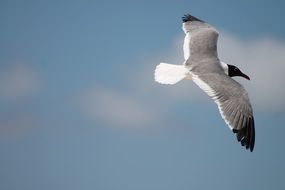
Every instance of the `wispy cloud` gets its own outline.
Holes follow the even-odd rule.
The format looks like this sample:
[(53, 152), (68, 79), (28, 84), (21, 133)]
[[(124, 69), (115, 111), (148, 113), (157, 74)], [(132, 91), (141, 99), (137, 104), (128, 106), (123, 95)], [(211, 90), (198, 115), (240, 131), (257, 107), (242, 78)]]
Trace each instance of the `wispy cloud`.
[(36, 118), (32, 114), (26, 113), (5, 114), (1, 113), (3, 114), (0, 117), (0, 138), (1, 140), (12, 141), (16, 141), (31, 135), (34, 130), (34, 129), (38, 127), (38, 122)]
[(251, 100), (257, 109), (267, 110), (265, 109), (274, 110), (278, 110), (284, 108), (285, 104), (285, 90), (284, 86), (285, 82), (285, 76), (284, 74), (285, 66), (284, 62), (285, 58), (285, 42), (270, 37), (266, 37), (259, 39), (246, 40), (224, 32), (220, 35), (219, 48), (219, 52), (220, 56), (224, 61), (238, 66), (252, 78), (250, 82), (239, 80), (245, 86), (249, 93)]
[(0, 116), (0, 139), (9, 140), (18, 140), (30, 134), (33, 128), (37, 126), (35, 117), (32, 114), (22, 110), (22, 104), (17, 104), (35, 96), (38, 92), (40, 88), (41, 84), (41, 78), (37, 71), (30, 64), (24, 63), (11, 63), (9, 64), (4, 64), (0, 66), (0, 102), (5, 105)]
[[(284, 74), (285, 66), (284, 62), (285, 58), (285, 42), (271, 37), (267, 37), (254, 39), (244, 39), (235, 35), (225, 32), (220, 32), (218, 44), (219, 55), (222, 61), (238, 66), (242, 71), (250, 76), (251, 82), (238, 77), (233, 78), (238, 81), (243, 85), (244, 85), (248, 92), (255, 109), (273, 111), (271, 110), (279, 111), (280, 109), (284, 109), (285, 103), (285, 87), (284, 89), (285, 81), (285, 76)], [(172, 86), (172, 91), (168, 86), (164, 87), (168, 89), (170, 93), (163, 93), (162, 96), (172, 96), (175, 98), (179, 98), (179, 101), (199, 101), (205, 98), (196, 90), (201, 90), (190, 85), (189, 81), (185, 81), (178, 84), (177, 88)], [(165, 52), (160, 53), (159, 61), (156, 57), (153, 64), (157, 64), (161, 61), (169, 62), (175, 64), (181, 64), (182, 60), (182, 50), (183, 36), (181, 35), (180, 37), (176, 38), (171, 48)]]
[[(155, 66), (163, 61), (175, 64), (181, 64), (183, 60), (182, 46), (183, 40), (183, 35), (175, 39), (173, 45), (166, 52), (158, 52), (155, 57), (141, 58), (138, 62), (140, 66), (136, 65), (134, 73), (129, 71), (125, 74), (129, 80), (125, 82), (128, 87), (128, 91), (122, 92), (102, 85), (99, 87), (95, 84), (92, 88), (87, 89), (76, 95), (76, 101), (82, 112), (92, 119), (105, 121), (118, 126), (143, 126), (147, 123), (159, 122), (166, 120), (173, 107), (179, 103), (189, 104), (189, 110), (193, 102), (203, 104), (208, 97), (192, 81), (183, 81), (173, 86), (159, 84), (154, 81), (153, 74)], [(282, 63), (285, 58), (285, 43), (269, 38), (249, 40), (244, 40), (236, 36), (223, 32), (221, 32), (219, 42), (219, 54), (222, 60), (230, 64), (236, 65), (243, 71), (251, 77), (251, 81), (244, 80), (239, 78), (234, 78), (242, 83), (249, 92), (250, 97), (255, 109), (262, 110), (278, 110), (284, 107), (285, 88), (283, 88), (285, 79), (283, 72), (285, 68), (285, 64)]]
[(113, 89), (104, 87), (100, 87), (97, 85), (95, 85), (76, 95), (75, 100), (81, 111), (87, 115), (91, 119), (106, 122), (115, 126), (134, 127), (138, 127), (148, 123), (153, 119), (153, 114), (151, 110), (144, 106), (142, 102), (126, 94), (121, 93)]
[(21, 100), (24, 98), (30, 97), (35, 95), (38, 91), (40, 87), (40, 77), (39, 75), (34, 68), (32, 68), (29, 64), (21, 63), (11, 63), (13, 64), (5, 65), (0, 67), (0, 97), (2, 100), (9, 101), (16, 101)]

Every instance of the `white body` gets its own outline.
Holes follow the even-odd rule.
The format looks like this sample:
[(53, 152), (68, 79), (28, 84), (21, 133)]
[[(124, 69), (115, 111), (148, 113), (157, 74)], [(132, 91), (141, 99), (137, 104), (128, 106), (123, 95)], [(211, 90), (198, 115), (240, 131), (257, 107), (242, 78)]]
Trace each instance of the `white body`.
[[(180, 81), (184, 79), (192, 80), (192, 77), (188, 69), (187, 69), (185, 65), (178, 65), (166, 63), (160, 63), (160, 64), (156, 66), (155, 73), (155, 81), (162, 84), (175, 84)], [(221, 61), (221, 66), (222, 66), (226, 74), (228, 75), (228, 67), (226, 63), (222, 62)]]

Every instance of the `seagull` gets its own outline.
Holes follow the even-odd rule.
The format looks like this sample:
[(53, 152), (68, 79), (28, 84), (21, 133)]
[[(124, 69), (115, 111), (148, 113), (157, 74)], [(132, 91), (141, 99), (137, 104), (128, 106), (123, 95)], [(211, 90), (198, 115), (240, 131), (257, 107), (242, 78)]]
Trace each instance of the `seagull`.
[(253, 112), (247, 92), (241, 84), (231, 78), (237, 76), (243, 77), (249, 80), (251, 79), (236, 66), (227, 64), (218, 58), (217, 49), (217, 42), (219, 34), (215, 28), (201, 20), (189, 14), (182, 16), (182, 29), (185, 34), (183, 49), (185, 62), (181, 65), (176, 65), (165, 63), (161, 63), (155, 67), (155, 81), (162, 84), (175, 84), (184, 79), (192, 80), (196, 84), (218, 105), (218, 108), (222, 118), (236, 136), (241, 145), (252, 152), (254, 148), (255, 138), (255, 129)]

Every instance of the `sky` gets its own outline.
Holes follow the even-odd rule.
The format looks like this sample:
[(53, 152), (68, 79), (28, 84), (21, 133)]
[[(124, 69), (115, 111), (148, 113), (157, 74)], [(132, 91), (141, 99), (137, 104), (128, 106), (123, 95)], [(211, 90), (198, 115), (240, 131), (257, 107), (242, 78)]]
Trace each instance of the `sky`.
[[(285, 16), (283, 1), (260, 1), (192, 0), (100, 1), (95, 0), (71, 1), (31, 1), (1, 0), (0, 7), (0, 189), (11, 190), (76, 190), (139, 190), (234, 189), (273, 189), (278, 190), (285, 189), (285, 152), (284, 147), (285, 115), (285, 74), (285, 26), (282, 21)], [(236, 138), (221, 118), (214, 102), (191, 81), (182, 81), (173, 86), (155, 83), (153, 77), (155, 66), (161, 62), (179, 64), (183, 62), (182, 45), (184, 36), (181, 27), (181, 17), (188, 12), (216, 27), (220, 34), (218, 45), (219, 56), (224, 62), (238, 66), (243, 72), (250, 76), (250, 81), (235, 77), (248, 91), (254, 111), (256, 130), (256, 139), (255, 148), (252, 153), (241, 147)]]

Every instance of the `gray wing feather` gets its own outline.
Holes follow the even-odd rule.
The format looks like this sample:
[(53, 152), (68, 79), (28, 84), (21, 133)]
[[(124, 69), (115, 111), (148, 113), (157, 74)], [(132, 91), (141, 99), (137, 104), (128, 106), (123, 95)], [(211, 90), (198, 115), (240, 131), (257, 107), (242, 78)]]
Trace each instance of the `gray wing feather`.
[(255, 137), (254, 124), (254, 119), (252, 109), (247, 93), (243, 87), (237, 82), (223, 73), (222, 72), (202, 74), (196, 72), (192, 72), (193, 76), (193, 81), (213, 99), (218, 105), (221, 116), (236, 135), (239, 142), (248, 149), (253, 150), (254, 146)]
[(204, 59), (210, 60), (208, 59), (217, 59), (217, 42), (219, 34), (216, 29), (208, 25), (203, 23), (203, 25), (198, 25), (195, 27), (192, 25), (190, 25), (189, 33), (191, 37), (188, 42), (189, 43), (189, 47), (190, 55), (188, 60), (186, 61), (186, 65), (193, 65), (195, 62), (199, 62)]
[(193, 81), (213, 99), (218, 105), (222, 117), (235, 134), (236, 132), (237, 139), (244, 146), (252, 151), (254, 147), (255, 137), (253, 113), (247, 93), (243, 87), (237, 82), (224, 73), (219, 60), (217, 52), (217, 42), (219, 34), (216, 29), (203, 21), (190, 15), (185, 15), (183, 18), (183, 31), (187, 34), (188, 32), (191, 37), (184, 42), (184, 53), (187, 48), (190, 52), (190, 57), (187, 53), (185, 64), (191, 72)]

